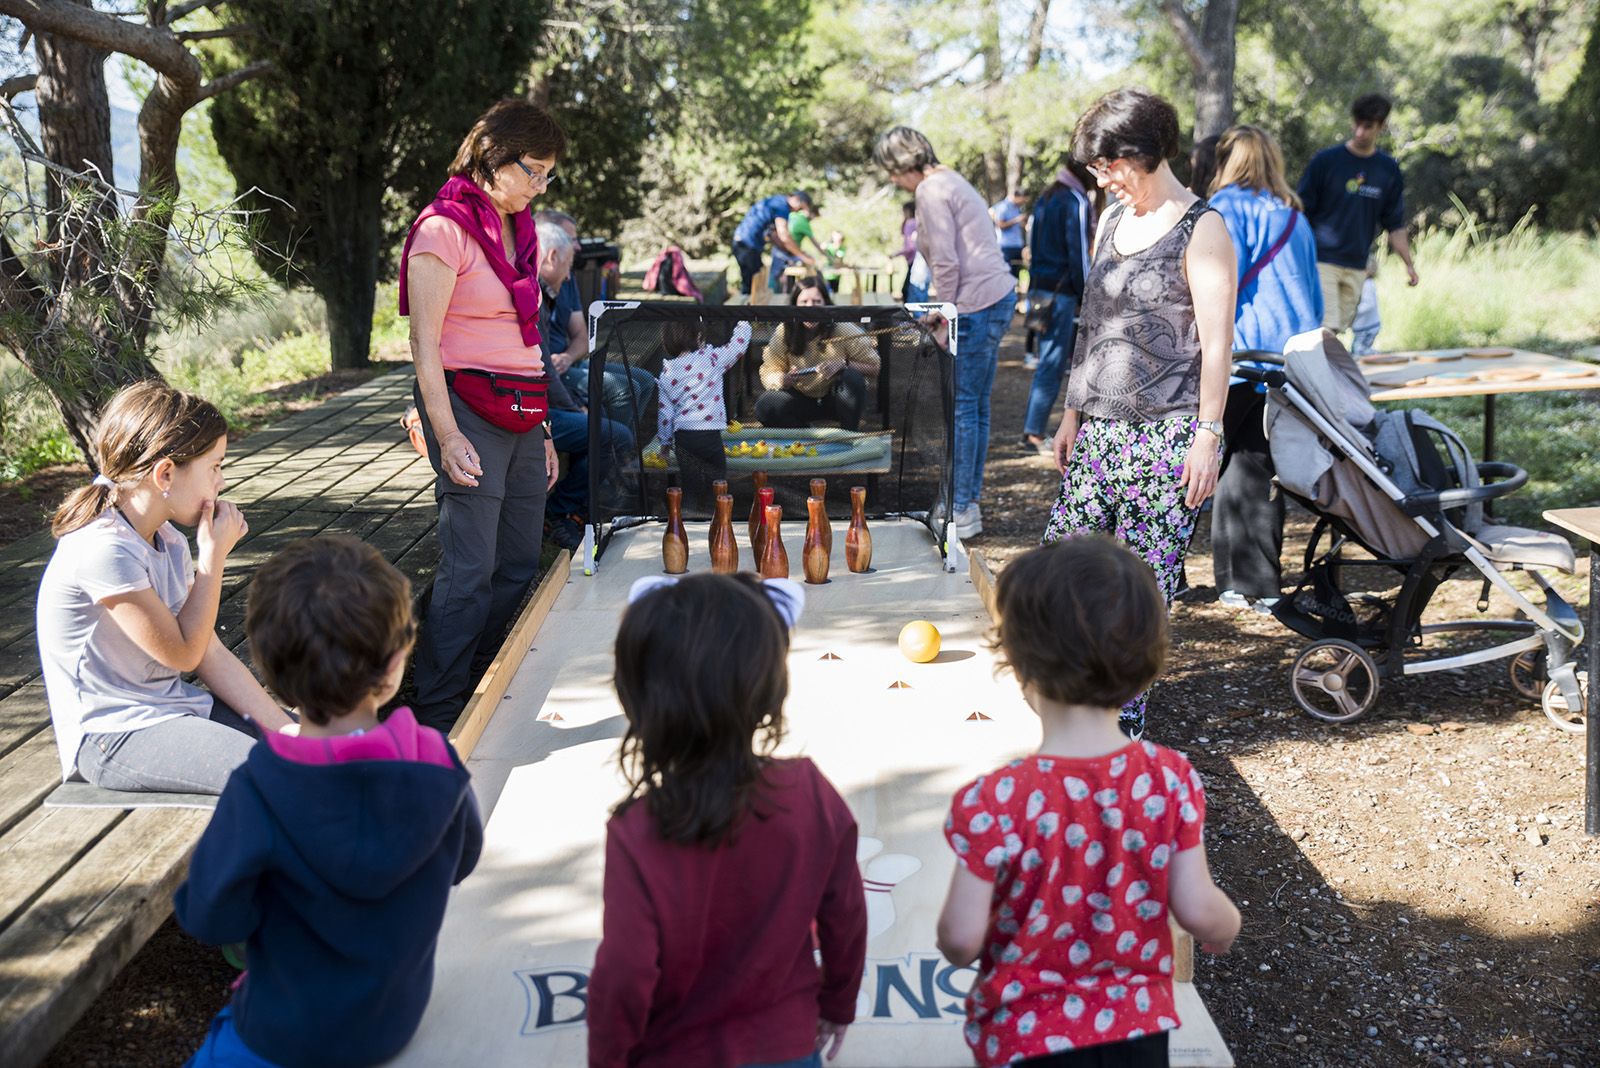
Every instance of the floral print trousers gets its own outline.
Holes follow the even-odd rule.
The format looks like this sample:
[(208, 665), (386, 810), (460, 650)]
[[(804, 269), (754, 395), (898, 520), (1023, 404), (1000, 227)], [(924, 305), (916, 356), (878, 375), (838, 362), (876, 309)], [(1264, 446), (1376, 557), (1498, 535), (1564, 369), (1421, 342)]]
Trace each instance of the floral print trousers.
[[(1169, 607), (1178, 588), (1184, 558), (1199, 510), (1185, 505), (1185, 491), (1179, 482), (1185, 457), (1195, 434), (1195, 417), (1182, 416), (1147, 422), (1088, 418), (1079, 429), (1060, 494), (1051, 511), (1042, 540), (1045, 544), (1083, 533), (1101, 533), (1115, 537), (1150, 565)], [(1120, 726), (1134, 738), (1143, 736), (1147, 695), (1141, 692), (1122, 708)]]

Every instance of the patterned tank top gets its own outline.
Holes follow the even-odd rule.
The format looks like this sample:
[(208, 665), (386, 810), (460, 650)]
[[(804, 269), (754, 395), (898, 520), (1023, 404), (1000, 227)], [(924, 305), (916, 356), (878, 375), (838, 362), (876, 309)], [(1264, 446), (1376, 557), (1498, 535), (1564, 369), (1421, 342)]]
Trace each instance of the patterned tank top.
[(1176, 225), (1148, 248), (1124, 256), (1115, 249), (1115, 235), (1125, 210), (1119, 205), (1107, 218), (1086, 285), (1076, 345), (1066, 393), (1066, 407), (1082, 412), (1085, 417), (1143, 422), (1198, 413), (1201, 354), (1192, 296), (1184, 269), (1184, 257), (1200, 216), (1211, 210), (1203, 198), (1190, 206)]

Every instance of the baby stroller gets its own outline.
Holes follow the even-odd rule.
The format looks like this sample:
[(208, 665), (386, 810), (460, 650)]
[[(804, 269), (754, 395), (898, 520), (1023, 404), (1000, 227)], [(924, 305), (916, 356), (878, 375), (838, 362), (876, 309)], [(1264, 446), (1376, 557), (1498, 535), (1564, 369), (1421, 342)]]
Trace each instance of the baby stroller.
[[(1566, 730), (1583, 730), (1584, 690), (1573, 655), (1584, 633), (1577, 613), (1535, 568), (1575, 569), (1571, 544), (1554, 534), (1495, 524), (1484, 515), (1483, 502), (1515, 492), (1527, 481), (1527, 471), (1506, 462), (1475, 463), (1459, 437), (1421, 411), (1377, 411), (1354, 359), (1333, 334), (1319, 330), (1291, 338), (1281, 368), (1239, 366), (1233, 373), (1267, 386), (1267, 435), (1279, 487), (1318, 518), (1304, 554), (1304, 578), (1271, 609), (1280, 621), (1310, 641), (1295, 658), (1290, 677), (1294, 700), (1312, 717), (1336, 724), (1356, 720), (1375, 706), (1382, 680), (1508, 659), (1512, 682), (1521, 693), (1539, 699), (1548, 717)], [(1515, 617), (1421, 624), (1422, 613), (1439, 585), (1464, 571), (1483, 577), (1478, 612), (1488, 612), (1490, 590), (1498, 590), (1515, 605)], [(1506, 640), (1484, 648), (1424, 660), (1420, 650), (1429, 636), (1447, 632), (1479, 632)], [(1341, 580), (1354, 568), (1387, 568), (1404, 576), (1394, 600), (1349, 591)], [(1509, 583), (1501, 569), (1526, 571), (1544, 593), (1542, 608)], [(1373, 558), (1347, 556), (1350, 547), (1363, 549)]]

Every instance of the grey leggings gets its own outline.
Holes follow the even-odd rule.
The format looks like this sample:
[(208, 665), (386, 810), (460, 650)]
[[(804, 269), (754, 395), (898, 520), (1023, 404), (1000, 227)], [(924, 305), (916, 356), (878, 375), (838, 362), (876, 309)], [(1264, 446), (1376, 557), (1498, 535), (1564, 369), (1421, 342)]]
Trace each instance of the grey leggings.
[(257, 726), (214, 697), (209, 718), (188, 714), (129, 732), (85, 734), (77, 754), (76, 768), (82, 777), (96, 786), (121, 791), (220, 794), (233, 770), (242, 764), (261, 733)]

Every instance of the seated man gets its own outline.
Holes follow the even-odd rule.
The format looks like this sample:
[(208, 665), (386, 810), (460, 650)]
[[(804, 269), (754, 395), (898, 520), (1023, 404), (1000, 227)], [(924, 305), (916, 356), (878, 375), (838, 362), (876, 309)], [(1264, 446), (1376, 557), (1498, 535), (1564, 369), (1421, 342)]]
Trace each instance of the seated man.
[[(576, 279), (570, 271), (570, 258), (567, 276), (553, 297), (547, 292), (545, 299), (556, 304), (551, 330), (544, 332), (544, 343), (552, 353), (554, 363), (568, 392), (579, 405), (588, 406), (590, 369), (588, 325)], [(608, 364), (603, 372), (602, 409), (607, 417), (634, 431), (654, 420), (656, 392), (655, 379), (643, 369)], [(574, 218), (564, 212), (546, 210), (536, 213), (536, 222), (556, 225), (573, 244), (576, 256), (577, 228)]]
[[(878, 376), (881, 362), (874, 341), (855, 322), (782, 322), (765, 348), (759, 377), (767, 391), (756, 400), (756, 417), (764, 427), (795, 428), (811, 426), (821, 419), (835, 420), (844, 430), (858, 431), (866, 405), (869, 382)], [(791, 296), (793, 306), (816, 307), (832, 304), (827, 287), (819, 277), (802, 279)]]
[[(571, 396), (560, 375), (557, 348), (565, 338), (561, 330), (563, 309), (557, 296), (564, 282), (569, 279), (576, 246), (559, 226), (543, 221), (537, 223), (539, 258), (538, 270), (543, 297), (540, 315), (543, 360), (549, 383), (547, 425), (558, 452), (568, 454), (568, 470), (547, 496), (545, 515), (546, 536), (558, 547), (573, 550), (581, 543), (590, 505), (589, 494), (590, 443), (588, 410)], [(626, 426), (606, 417), (601, 419), (601, 456), (595, 461), (604, 465), (610, 457), (632, 453), (635, 438)]]

